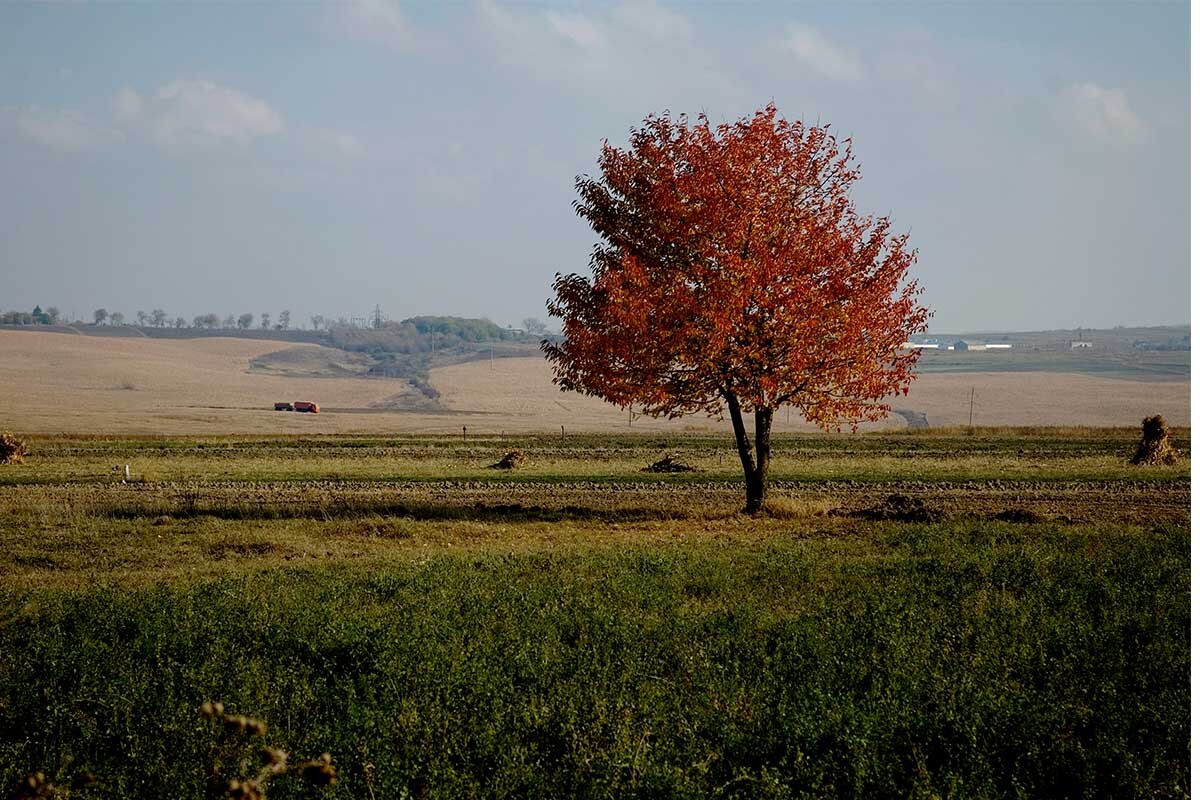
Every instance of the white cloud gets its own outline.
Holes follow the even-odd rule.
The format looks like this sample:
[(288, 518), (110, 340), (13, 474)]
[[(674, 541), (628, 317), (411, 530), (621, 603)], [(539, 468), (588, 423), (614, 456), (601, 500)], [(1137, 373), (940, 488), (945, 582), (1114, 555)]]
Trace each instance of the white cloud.
[(304, 131), (300, 137), (303, 144), (309, 151), (321, 157), (352, 160), (366, 156), (367, 150), (362, 141), (353, 134), (347, 131), (337, 129), (315, 128)]
[(911, 89), (929, 98), (945, 99), (958, 90), (954, 70), (945, 62), (946, 54), (930, 31), (924, 28), (908, 27), (892, 33), (875, 61), (876, 73), (880, 78)]
[(487, 38), (494, 46), (494, 55), (503, 63), (519, 65), (532, 71), (547, 80), (556, 82), (573, 80), (611, 68), (617, 45), (626, 44), (619, 40), (614, 43), (608, 37), (604, 20), (579, 13), (520, 6), (506, 6), (490, 0), (480, 0), (477, 6), (477, 17)]
[(142, 111), (143, 105), (141, 96), (131, 87), (125, 86), (119, 90), (113, 101), (113, 109), (118, 119), (122, 121), (130, 121), (136, 119)]
[(567, 13), (555, 11), (546, 11), (546, 18), (553, 30), (559, 35), (580, 48), (591, 50), (603, 47), (605, 43), (605, 36), (599, 27), (585, 15), (577, 13)]
[(691, 33), (691, 27), (687, 18), (682, 14), (663, 7), (652, 0), (634, 0), (625, 2), (616, 7), (614, 14), (616, 20), (629, 29), (657, 40), (688, 37)]
[(285, 130), (282, 116), (264, 101), (234, 89), (203, 80), (172, 82), (161, 87), (152, 95), (144, 97), (128, 87), (123, 88), (113, 102), (119, 119), (125, 124), (142, 131), (161, 147), (170, 151), (223, 144), (247, 145), (256, 138), (278, 134)]
[(861, 79), (865, 72), (861, 61), (854, 51), (838, 46), (813, 26), (796, 23), (789, 26), (784, 44), (786, 48), (794, 57), (811, 70), (826, 78), (838, 81), (853, 82)]
[(1129, 142), (1139, 140), (1146, 131), (1146, 124), (1132, 109), (1123, 91), (1115, 88), (1107, 89), (1094, 83), (1085, 82), (1069, 85), (1063, 90), (1061, 111), (1069, 123), (1096, 138), (1112, 142)]
[(122, 138), (121, 133), (97, 122), (77, 111), (64, 109), (55, 109), (33, 106), (0, 109), (0, 114), (28, 139), (49, 148), (66, 151), (80, 151)]
[(337, 3), (338, 24), (344, 33), (354, 38), (399, 49), (405, 49), (411, 46), (415, 40), (414, 32), (407, 16), (396, 0), (345, 0)]

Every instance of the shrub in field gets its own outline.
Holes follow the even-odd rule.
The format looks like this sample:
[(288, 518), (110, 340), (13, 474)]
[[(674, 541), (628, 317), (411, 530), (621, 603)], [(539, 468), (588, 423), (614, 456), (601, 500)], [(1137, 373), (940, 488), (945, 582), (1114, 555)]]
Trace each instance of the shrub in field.
[(1160, 415), (1144, 418), (1142, 424), (1142, 438), (1130, 463), (1135, 464), (1164, 464), (1168, 465), (1175, 464), (1177, 460), (1177, 453), (1170, 441), (1168, 430), (1164, 418)]
[(8, 432), (0, 432), (0, 464), (7, 464), (20, 463), (28, 453), (27, 445), (21, 440)]

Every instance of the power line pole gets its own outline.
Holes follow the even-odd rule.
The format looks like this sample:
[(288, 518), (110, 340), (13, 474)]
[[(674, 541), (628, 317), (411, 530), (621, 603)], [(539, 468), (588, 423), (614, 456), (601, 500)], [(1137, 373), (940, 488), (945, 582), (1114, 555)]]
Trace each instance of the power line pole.
[(972, 386), (970, 397), (969, 423), (968, 427), (973, 429), (973, 411), (975, 391)]

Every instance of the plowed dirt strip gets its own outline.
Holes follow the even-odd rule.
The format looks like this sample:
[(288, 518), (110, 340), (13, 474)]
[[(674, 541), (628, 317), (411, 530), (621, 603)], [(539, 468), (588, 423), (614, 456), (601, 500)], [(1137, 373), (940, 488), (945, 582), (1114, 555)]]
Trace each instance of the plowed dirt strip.
[[(506, 483), (469, 481), (415, 482), (348, 481), (268, 482), (213, 481), (118, 484), (50, 484), (9, 487), (0, 492), (0, 513), (42, 513), (48, 507), (60, 508), (64, 514), (116, 518), (212, 516), (233, 519), (322, 519), (374, 514), (433, 519), (475, 518), (480, 520), (531, 519), (714, 519), (738, 512), (743, 486), (732, 482), (689, 483), (639, 482)], [(773, 485), (771, 497), (783, 514), (802, 518), (865, 509), (896, 493), (913, 496), (950, 518), (988, 517), (1003, 512), (1026, 511), (1048, 521), (1077, 522), (1187, 523), (1190, 509), (1190, 485), (1186, 479), (1151, 481), (1128, 480), (1064, 482), (999, 481), (961, 482), (814, 483), (782, 482)]]

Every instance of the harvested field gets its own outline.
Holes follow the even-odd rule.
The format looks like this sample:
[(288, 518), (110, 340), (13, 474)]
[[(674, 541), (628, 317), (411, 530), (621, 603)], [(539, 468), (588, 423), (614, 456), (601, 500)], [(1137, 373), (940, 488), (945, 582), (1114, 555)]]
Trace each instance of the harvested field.
[[(473, 433), (569, 431), (726, 433), (727, 422), (694, 417), (668, 421), (630, 415), (597, 399), (559, 392), (551, 383), (548, 365), (540, 358), (504, 358), (432, 369), (429, 382), (442, 396), (433, 402), (406, 380), (354, 377), (367, 366), (362, 357), (318, 346), (239, 338), (157, 339), (0, 331), (0, 369), (18, 392), (10, 393), (0, 425), (19, 433), (201, 434), (256, 433), (453, 433), (465, 426)], [(967, 424), (969, 389), (976, 389), (975, 425), (1131, 425), (1148, 415), (1163, 414), (1171, 426), (1188, 420), (1188, 382), (1175, 380), (1138, 381), (1065, 373), (978, 373), (923, 373), (907, 398), (896, 399), (897, 412), (886, 422), (863, 426), (863, 430)], [(311, 399), (322, 405), (321, 415), (301, 416), (270, 411), (275, 400)], [(813, 430), (786, 410), (778, 415), (775, 427), (780, 432)]]
[[(1189, 381), (1140, 381), (1056, 372), (965, 372), (920, 374), (914, 382), (908, 396), (891, 400), (894, 406), (904, 411), (879, 424), (863, 424), (862, 431), (907, 427), (922, 414), (930, 427), (968, 424), (970, 390), (975, 389), (974, 424), (982, 426), (1123, 426), (1137, 423), (1152, 410), (1168, 419), (1189, 420)], [(430, 381), (441, 391), (444, 407), (462, 412), (484, 412), (504, 421), (509, 430), (543, 430), (564, 424), (573, 429), (655, 430), (665, 423), (637, 417), (630, 426), (627, 414), (597, 399), (560, 393), (552, 386), (549, 365), (541, 359), (507, 359), (492, 365), (480, 361), (433, 370)], [(671, 424), (673, 428), (723, 431), (728, 423), (689, 417)], [(814, 430), (813, 426), (802, 424), (798, 414), (779, 413), (775, 423), (776, 430)]]

